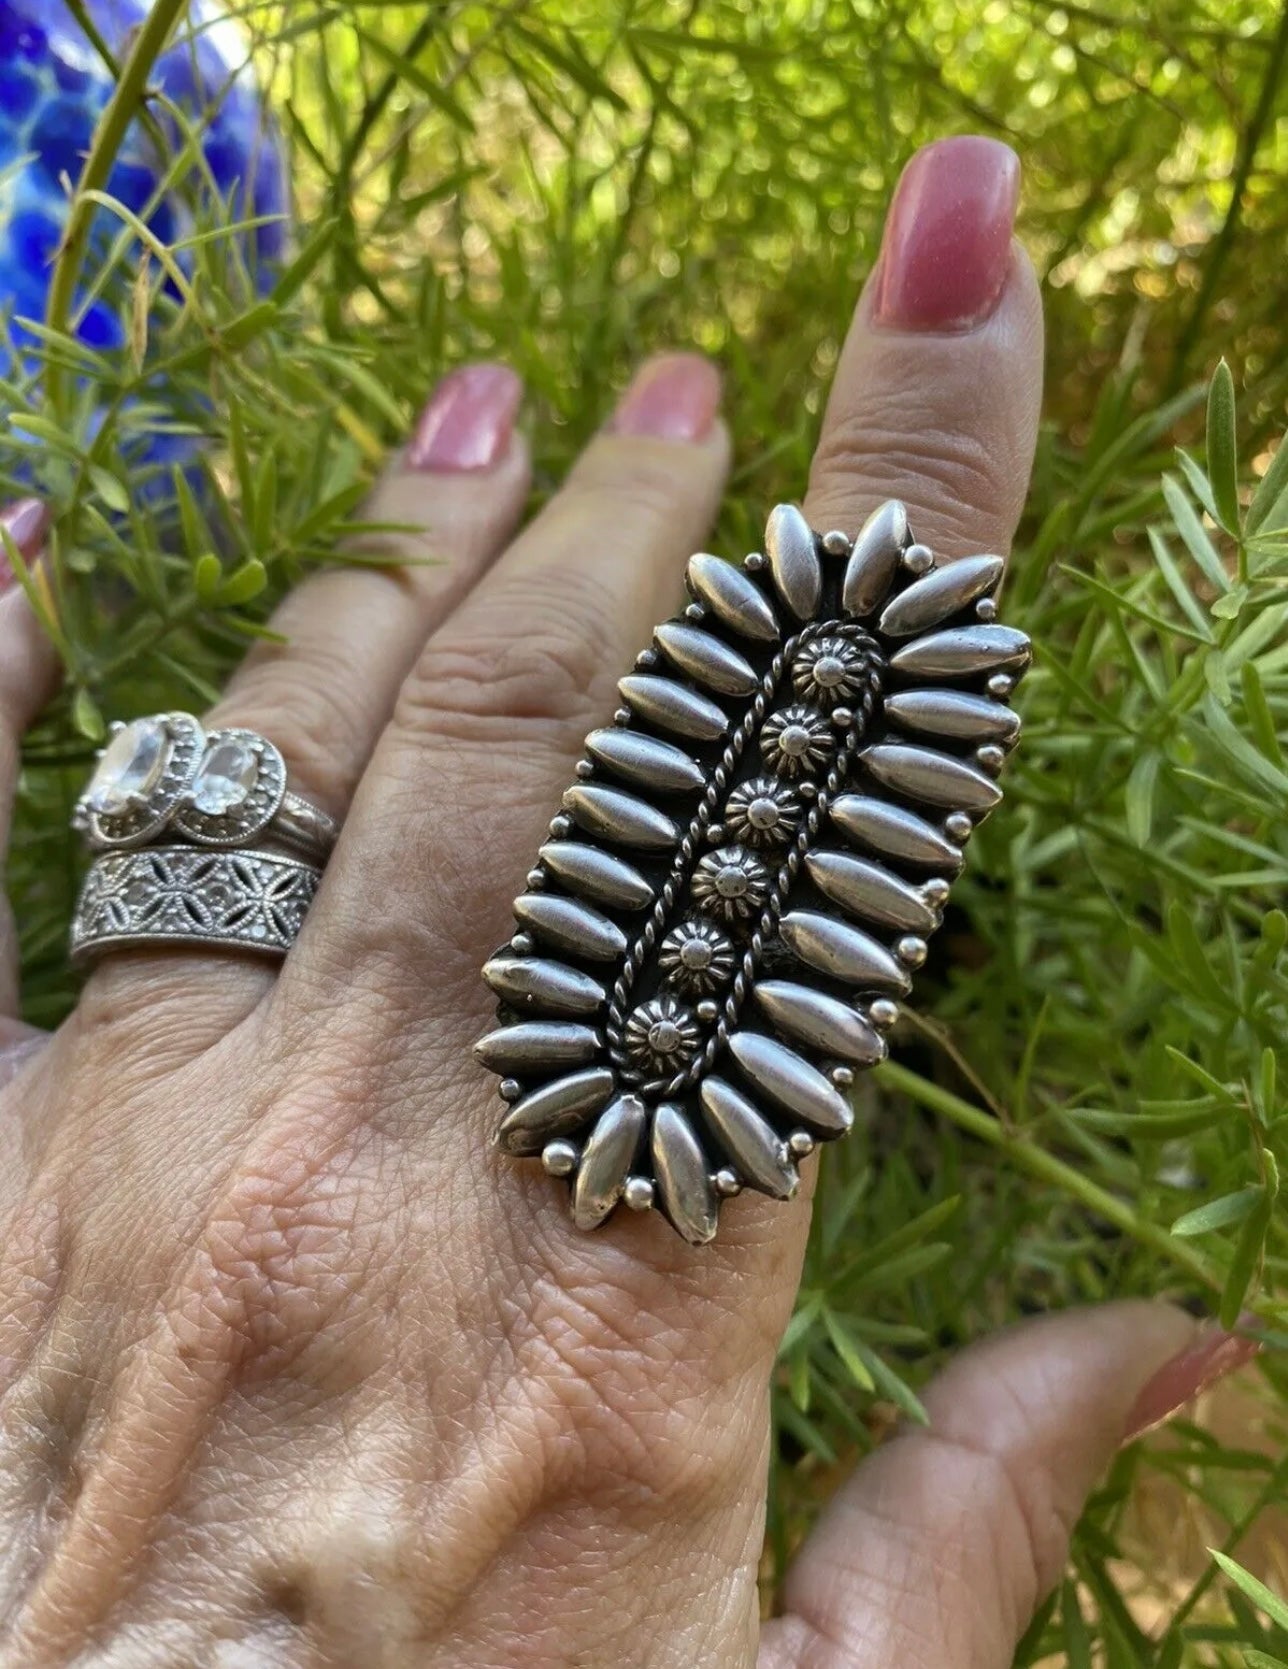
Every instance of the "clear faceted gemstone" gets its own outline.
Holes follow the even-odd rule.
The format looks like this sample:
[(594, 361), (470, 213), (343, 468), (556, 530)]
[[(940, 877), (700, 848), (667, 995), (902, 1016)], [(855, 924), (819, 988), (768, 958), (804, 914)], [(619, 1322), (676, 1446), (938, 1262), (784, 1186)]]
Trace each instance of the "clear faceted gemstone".
[(123, 727), (109, 742), (92, 777), (86, 796), (89, 807), (99, 815), (118, 816), (125, 812), (136, 799), (146, 799), (156, 788), (168, 763), (172, 744), (165, 726), (155, 719), (139, 719)]
[(193, 784), (190, 798), (196, 809), (208, 815), (218, 816), (240, 807), (252, 792), (258, 779), (259, 763), (254, 749), (240, 738), (225, 738), (216, 742), (205, 755)]

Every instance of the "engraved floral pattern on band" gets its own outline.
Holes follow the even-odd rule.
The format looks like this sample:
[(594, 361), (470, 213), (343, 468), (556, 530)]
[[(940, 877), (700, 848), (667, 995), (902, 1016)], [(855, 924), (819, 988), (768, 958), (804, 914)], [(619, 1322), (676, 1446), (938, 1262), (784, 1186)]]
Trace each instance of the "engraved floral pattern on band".
[(79, 957), (111, 944), (177, 942), (284, 954), (294, 942), (321, 878), (316, 868), (270, 852), (207, 852), (196, 848), (156, 846), (136, 852), (103, 854), (90, 866), (73, 919), (72, 954)]

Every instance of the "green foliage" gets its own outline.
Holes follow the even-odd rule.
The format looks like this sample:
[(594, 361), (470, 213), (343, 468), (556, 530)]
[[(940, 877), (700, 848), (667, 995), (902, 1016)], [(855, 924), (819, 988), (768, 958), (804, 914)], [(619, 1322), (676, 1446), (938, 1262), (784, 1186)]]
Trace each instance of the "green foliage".
[[(345, 544), (345, 561), (379, 560), (375, 529), (356, 521), (369, 476), (443, 366), (475, 354), (503, 356), (527, 376), (540, 494), (549, 491), (642, 352), (678, 342), (715, 352), (726, 366), (738, 464), (714, 548), (748, 549), (767, 504), (801, 490), (823, 392), (899, 166), (920, 141), (969, 128), (1009, 136), (1026, 162), (1023, 231), (1043, 276), (1050, 328), (1048, 414), (1006, 608), (1038, 644), (1006, 812), (982, 832), (891, 1064), (865, 1093), (864, 1133), (827, 1157), (800, 1304), (781, 1352), (766, 1572), (769, 1589), (837, 1476), (900, 1415), (922, 1418), (915, 1391), (947, 1351), (1018, 1314), (1117, 1294), (1172, 1295), (1262, 1336), (1266, 1453), (1179, 1424), (1170, 1445), (1125, 1451), (1079, 1527), (1070, 1575), (1033, 1625), (1018, 1662), (1166, 1668), (1288, 1661), (1283, 1619), (1231, 1556), (1284, 1495), (1288, 1233), (1283, 1209), (1288, 843), (1288, 445), (1273, 451), (1288, 386), (1282, 295), (1283, 76), (1288, 16), (1260, 0), (1127, 7), (937, 0), (899, 9), (875, 0), (540, 0), (419, 6), (337, 1), (244, 9), (294, 151), (301, 215), (296, 258), (267, 298), (254, 292), (199, 160), (197, 119), (169, 174), (202, 208), (182, 263), (120, 208), (121, 233), (92, 283), (129, 321), (127, 350), (104, 357), (69, 336), (82, 252), (75, 236), (62, 249), (36, 367), (5, 384), (0, 488), (32, 475), (57, 511), (47, 581), (31, 590), (67, 667), (66, 691), (30, 739), (12, 867), (32, 1018), (54, 1021), (72, 996), (61, 944), (79, 860), (60, 832), (105, 715), (207, 700), (284, 587)], [(1131, 1540), (1128, 1505), (1143, 1481), (1164, 1481), (1220, 1540), (1223, 1558), (1195, 1579)], [(82, 182), (97, 192), (123, 119), (138, 109), (159, 30), (137, 37)], [(140, 439), (159, 429), (207, 436), (202, 488), (137, 462)], [(1170, 1622), (1145, 1624), (1132, 1605), (1149, 1590)]]

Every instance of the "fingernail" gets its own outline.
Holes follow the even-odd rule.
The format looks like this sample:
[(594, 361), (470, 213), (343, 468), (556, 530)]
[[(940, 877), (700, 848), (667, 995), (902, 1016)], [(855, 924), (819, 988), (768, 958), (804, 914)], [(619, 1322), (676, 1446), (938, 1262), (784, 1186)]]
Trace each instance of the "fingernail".
[[(50, 520), (48, 507), (39, 499), (28, 497), (13, 501), (0, 510), (0, 521), (25, 562), (32, 562), (40, 552)], [(0, 539), (0, 592), (8, 590), (15, 578), (7, 557), (4, 541)]]
[(1140, 1392), (1128, 1418), (1123, 1442), (1130, 1441), (1165, 1421), (1208, 1388), (1255, 1357), (1261, 1348), (1258, 1340), (1213, 1326), (1204, 1330), (1192, 1345), (1169, 1361), (1153, 1375)]
[(608, 425), (610, 432), (626, 436), (648, 437), (692, 444), (708, 437), (716, 418), (721, 400), (721, 376), (714, 364), (698, 354), (674, 353), (655, 357), (640, 369), (622, 397)]
[(522, 380), (508, 367), (494, 363), (481, 363), (458, 368), (443, 378), (423, 410), (406, 451), (406, 463), (413, 470), (444, 473), (484, 471), (495, 466), (505, 454), (511, 442), (523, 392)]
[(980, 324), (993, 312), (1009, 272), (1011, 238), (1018, 201), (1021, 168), (1015, 152), (1000, 142), (979, 136), (961, 136), (938, 141), (917, 152), (903, 171), (887, 219), (880, 258), (875, 314), (878, 323), (892, 328), (927, 332), (961, 330)]

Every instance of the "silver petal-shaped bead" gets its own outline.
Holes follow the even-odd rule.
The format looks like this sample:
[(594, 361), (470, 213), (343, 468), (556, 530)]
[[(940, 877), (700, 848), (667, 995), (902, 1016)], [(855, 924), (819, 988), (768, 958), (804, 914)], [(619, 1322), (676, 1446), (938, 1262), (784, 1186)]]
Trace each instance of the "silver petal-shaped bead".
[(638, 910), (653, 902), (654, 888), (636, 868), (622, 859), (585, 842), (575, 841), (553, 841), (541, 846), (539, 856), (546, 868), (566, 887), (598, 904), (612, 908)]
[(885, 1057), (886, 1047), (882, 1038), (866, 1019), (845, 1003), (815, 988), (788, 981), (764, 980), (754, 988), (755, 1001), (774, 1028), (787, 1033), (800, 1042), (851, 1065), (862, 1067), (874, 1065)]
[(615, 1087), (614, 1073), (606, 1067), (593, 1067), (550, 1082), (531, 1092), (512, 1105), (501, 1121), (497, 1133), (498, 1142), (507, 1151), (518, 1156), (533, 1156), (539, 1153), (548, 1140), (574, 1130), (609, 1099)]
[(910, 585), (889, 602), (879, 618), (879, 630), (887, 636), (900, 637), (925, 631), (956, 614), (980, 597), (991, 593), (1000, 581), (1004, 566), (1001, 556), (984, 554), (962, 558), (934, 569)]
[(937, 806), (979, 813), (991, 810), (1002, 798), (1001, 790), (992, 778), (955, 757), (924, 748), (895, 744), (880, 744), (863, 750), (860, 756), (868, 770), (877, 780), (901, 793)]
[(695, 792), (706, 786), (705, 774), (693, 759), (674, 745), (624, 728), (610, 727), (591, 732), (585, 739), (585, 748), (590, 758), (632, 785), (661, 793)]
[(599, 1226), (613, 1210), (621, 1196), (625, 1182), (639, 1147), (647, 1115), (646, 1104), (637, 1096), (629, 1093), (614, 1100), (600, 1114), (581, 1154), (573, 1187), (572, 1206), (574, 1223), (580, 1229), (589, 1230)]
[(692, 596), (707, 607), (716, 618), (736, 632), (752, 640), (772, 643), (780, 637), (780, 628), (772, 608), (759, 586), (740, 569), (718, 557), (704, 553), (691, 557), (687, 571), (687, 585)]
[(824, 1075), (787, 1047), (764, 1034), (751, 1031), (738, 1031), (729, 1040), (729, 1051), (748, 1080), (773, 1101), (814, 1130), (831, 1136), (848, 1131), (853, 1121), (853, 1113), (849, 1104)]
[(1011, 742), (1020, 732), (1019, 714), (993, 698), (947, 688), (910, 690), (886, 696), (885, 712), (905, 729), (924, 734), (974, 742), (992, 741)]
[(809, 620), (818, 608), (822, 585), (822, 570), (816, 537), (800, 510), (793, 504), (780, 504), (771, 511), (765, 531), (765, 551), (771, 576), (779, 595), (790, 611), (800, 620)]
[(651, 1154), (662, 1206), (673, 1225), (685, 1240), (693, 1244), (705, 1244), (713, 1238), (717, 1229), (718, 1204), (704, 1152), (683, 1112), (673, 1104), (663, 1102), (655, 1109), (651, 1138)]
[(832, 822), (848, 840), (865, 848), (906, 863), (956, 871), (964, 860), (959, 847), (932, 825), (906, 808), (879, 799), (855, 795), (842, 795), (828, 808)]
[(868, 517), (856, 538), (848, 560), (842, 587), (842, 606), (847, 614), (862, 619), (872, 613), (885, 599), (898, 568), (900, 556), (909, 539), (907, 514), (903, 504), (895, 499), (881, 505)]
[(718, 1142), (733, 1162), (742, 1181), (774, 1198), (791, 1199), (799, 1187), (799, 1175), (783, 1140), (747, 1097), (723, 1079), (712, 1077), (702, 1081), (700, 1096), (703, 1113)]
[(755, 690), (759, 682), (757, 674), (746, 658), (714, 635), (700, 628), (677, 622), (669, 622), (655, 629), (655, 640), (663, 652), (681, 671), (712, 690), (728, 696), (747, 696)]
[(606, 1001), (606, 991), (600, 983), (583, 972), (554, 960), (506, 954), (494, 957), (484, 966), (483, 977), (492, 990), (504, 1001), (516, 1009), (557, 1016), (579, 1016), (595, 1013)]
[(544, 892), (528, 892), (515, 899), (514, 912), (518, 920), (541, 940), (557, 951), (592, 961), (612, 961), (624, 954), (628, 944), (627, 936), (617, 924), (592, 906), (579, 901)]
[(601, 1034), (589, 1026), (568, 1022), (541, 1020), (521, 1022), (490, 1032), (474, 1046), (475, 1057), (487, 1068), (504, 1076), (521, 1076), (536, 1071), (583, 1065), (594, 1059), (602, 1044)]
[(811, 879), (823, 894), (849, 913), (875, 923), (922, 935), (933, 932), (939, 924), (938, 914), (926, 901), (919, 890), (880, 865), (834, 850), (815, 850), (806, 855), (806, 867)]
[(725, 735), (730, 721), (724, 710), (707, 697), (669, 678), (645, 674), (632, 674), (619, 680), (618, 691), (631, 708), (649, 723), (678, 735), (702, 741), (714, 741)]
[(784, 943), (798, 959), (828, 977), (859, 990), (872, 989), (904, 994), (910, 989), (910, 976), (885, 947), (863, 931), (833, 917), (810, 911), (792, 911), (785, 915), (779, 925), (779, 933)]
[(594, 836), (622, 845), (649, 850), (672, 848), (680, 839), (679, 826), (664, 813), (636, 796), (594, 784), (578, 783), (566, 790), (562, 800), (563, 807), (585, 831)]
[(1031, 643), (1024, 634), (1006, 626), (981, 624), (953, 628), (919, 638), (901, 648), (890, 659), (892, 670), (906, 675), (956, 677), (1026, 667), (1031, 657)]

